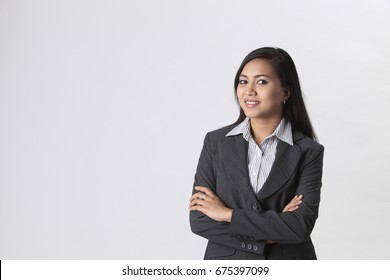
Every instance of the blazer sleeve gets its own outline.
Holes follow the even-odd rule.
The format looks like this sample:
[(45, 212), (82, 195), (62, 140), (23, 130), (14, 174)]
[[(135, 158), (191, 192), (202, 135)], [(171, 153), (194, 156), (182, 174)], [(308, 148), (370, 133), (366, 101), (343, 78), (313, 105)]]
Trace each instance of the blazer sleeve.
[(279, 213), (273, 210), (256, 212), (243, 209), (234, 209), (230, 226), (230, 231), (233, 236), (237, 236), (246, 235), (256, 239), (265, 240), (271, 240), (279, 243), (292, 244), (304, 242), (309, 239), (312, 230), (318, 215), (318, 211), (320, 200), (320, 194), (323, 160), (324, 146), (317, 144), (307, 156), (303, 160), (303, 164), (298, 174), (296, 194), (303, 194), (303, 202), (298, 209), (292, 212), (287, 212)]
[[(258, 249), (257, 251), (247, 249), (244, 242), (249, 241), (246, 239), (231, 236), (230, 227), (230, 223), (226, 222), (219, 222), (212, 219), (199, 211), (190, 211), (190, 224), (192, 232), (209, 240), (210, 241), (238, 250), (260, 254), (264, 251), (265, 242), (261, 241), (249, 240), (253, 246), (256, 245)], [(208, 133), (205, 138), (204, 143), (197, 167), (193, 189), (193, 195), (196, 191), (194, 186), (205, 186), (209, 188), (214, 192), (216, 192), (216, 178), (213, 166), (213, 156), (210, 141), (210, 133)]]

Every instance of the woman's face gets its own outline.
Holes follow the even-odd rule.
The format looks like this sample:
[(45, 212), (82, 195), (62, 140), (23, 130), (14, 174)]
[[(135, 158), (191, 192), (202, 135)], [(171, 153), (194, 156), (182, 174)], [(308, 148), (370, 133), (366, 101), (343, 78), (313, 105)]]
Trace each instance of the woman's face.
[(253, 59), (246, 64), (243, 69), (239, 78), (239, 83), (237, 89), (237, 96), (241, 107), (247, 117), (251, 118), (268, 119), (281, 118), (283, 114), (283, 101), (288, 100), (289, 94), (282, 86), (278, 76), (270, 62), (266, 59)]

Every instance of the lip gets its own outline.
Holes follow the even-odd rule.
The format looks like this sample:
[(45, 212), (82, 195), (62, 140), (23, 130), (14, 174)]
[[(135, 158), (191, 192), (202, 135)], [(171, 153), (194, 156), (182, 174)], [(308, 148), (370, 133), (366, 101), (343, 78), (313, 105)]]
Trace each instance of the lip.
[(249, 100), (244, 100), (244, 102), (247, 108), (253, 108), (259, 105), (260, 103), (260, 101), (256, 100), (251, 100), (247, 99)]

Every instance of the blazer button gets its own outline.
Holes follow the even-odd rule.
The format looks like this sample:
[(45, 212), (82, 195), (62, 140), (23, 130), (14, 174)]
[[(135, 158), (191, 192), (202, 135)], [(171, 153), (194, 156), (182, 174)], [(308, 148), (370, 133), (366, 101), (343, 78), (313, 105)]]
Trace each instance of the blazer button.
[(258, 251), (258, 249), (259, 249), (257, 245), (254, 245), (253, 248), (254, 251)]
[(250, 250), (252, 249), (252, 245), (251, 244), (247, 244), (247, 249)]
[(259, 205), (257, 203), (253, 203), (252, 205), (252, 209), (255, 210), (259, 210)]
[(246, 243), (245, 242), (241, 242), (241, 247), (244, 248), (246, 247)]

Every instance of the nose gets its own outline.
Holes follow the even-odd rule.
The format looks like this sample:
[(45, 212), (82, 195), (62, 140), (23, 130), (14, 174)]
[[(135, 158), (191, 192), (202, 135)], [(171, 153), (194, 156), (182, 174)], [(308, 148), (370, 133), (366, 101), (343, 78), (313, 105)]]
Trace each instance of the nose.
[(250, 96), (254, 96), (258, 94), (257, 93), (255, 89), (254, 85), (253, 85), (250, 83), (249, 83), (246, 89), (246, 92), (245, 93)]

